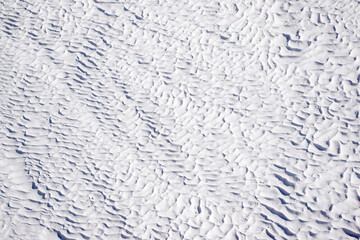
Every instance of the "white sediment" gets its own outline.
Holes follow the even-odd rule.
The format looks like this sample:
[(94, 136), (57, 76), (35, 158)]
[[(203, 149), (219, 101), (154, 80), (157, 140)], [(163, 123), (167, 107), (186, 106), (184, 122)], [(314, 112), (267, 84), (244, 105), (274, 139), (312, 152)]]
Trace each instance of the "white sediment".
[(248, 0), (236, 1), (133, 1), (101, 0), (15, 1), (6, 0), (0, 2), (0, 239), (337, 239), (360, 239), (360, 91), (360, 4), (353, 0), (295, 1)]

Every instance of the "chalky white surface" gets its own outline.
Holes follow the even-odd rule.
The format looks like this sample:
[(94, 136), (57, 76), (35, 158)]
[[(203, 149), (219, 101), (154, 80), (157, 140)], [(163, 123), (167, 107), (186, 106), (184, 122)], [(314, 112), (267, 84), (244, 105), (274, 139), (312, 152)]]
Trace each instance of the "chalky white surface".
[(58, 0), (2, 0), (0, 7), (0, 239), (282, 239), (356, 239), (360, 237), (360, 119), (360, 3), (354, 0), (242, 1), (180, 1)]

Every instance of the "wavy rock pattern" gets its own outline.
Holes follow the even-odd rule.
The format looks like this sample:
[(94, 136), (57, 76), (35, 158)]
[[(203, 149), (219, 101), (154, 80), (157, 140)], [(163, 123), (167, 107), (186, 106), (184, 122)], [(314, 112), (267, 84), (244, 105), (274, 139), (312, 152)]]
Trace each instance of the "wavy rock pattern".
[(1, 109), (0, 128), (0, 234), (2, 239), (270, 239), (355, 239), (360, 237), (360, 149), (359, 145), (360, 75), (360, 3), (351, 0), (301, 1), (250, 0), (236, 1), (147, 1), (83, 0), (41, 1), (16, 0), (0, 2), (0, 105)]

